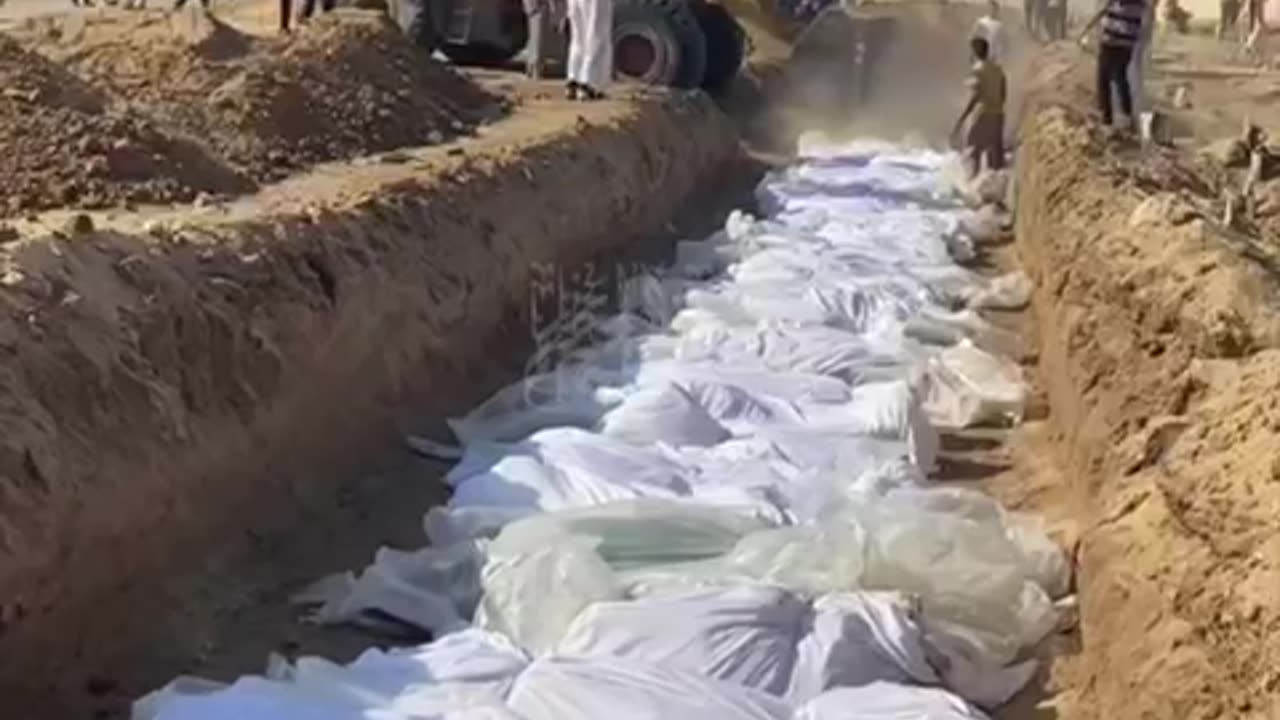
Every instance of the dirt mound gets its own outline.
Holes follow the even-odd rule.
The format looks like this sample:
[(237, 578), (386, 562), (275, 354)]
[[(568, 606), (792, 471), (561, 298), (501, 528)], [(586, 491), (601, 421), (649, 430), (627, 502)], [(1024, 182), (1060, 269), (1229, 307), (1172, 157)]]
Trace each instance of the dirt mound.
[(202, 14), (118, 13), (84, 21), (56, 20), (30, 24), (23, 37), (33, 46), (97, 86), (109, 89), (124, 101), (177, 134), (192, 138), (257, 182), (268, 182), (323, 161), (343, 160), (402, 147), (435, 144), (471, 131), (476, 125), (501, 113), (501, 102), (447, 66), (422, 54), (380, 13), (351, 10), (332, 13), (309, 24), (293, 37), (282, 39), (254, 39)]
[[(436, 144), (471, 129), (490, 112), (495, 100), (449, 67), (424, 57), (404, 39), (397, 29), (375, 14), (342, 18), (324, 17), (277, 53), (267, 53), (253, 58), (240, 74), (210, 92), (209, 104), (225, 127), (255, 139), (266, 147), (266, 155), (275, 163), (296, 167), (318, 162), (358, 156), (406, 146)], [(252, 158), (236, 158), (251, 165)]]
[(1101, 130), (1083, 110), (1078, 86), (1088, 67), (1061, 64), (1064, 55), (1036, 73), (1040, 87), (1024, 120), (1018, 179), (1018, 243), (1036, 283), (1042, 360), (1071, 481), (1085, 526), (1080, 549), (1083, 650), (1075, 669), (1080, 696), (1068, 717), (1215, 718), (1268, 719), (1280, 716), (1280, 605), (1280, 533), (1274, 520), (1280, 507), (1277, 461), (1280, 324), (1271, 310), (1280, 299), (1280, 273), (1247, 235), (1219, 224), (1221, 171), (1177, 152), (1103, 140)]
[[(437, 482), (394, 482), (409, 494), (375, 491), (366, 469), (425, 421), (466, 409), (481, 400), (526, 334), (531, 266), (573, 267), (591, 257), (611, 269), (616, 251), (635, 252), (662, 233), (677, 204), (699, 187), (712, 187), (738, 143), (725, 117), (703, 96), (654, 94), (653, 98), (533, 108), (531, 122), (512, 123), (468, 146), (466, 153), (429, 152), (430, 162), (353, 167), (315, 192), (270, 186), (228, 214), (174, 208), (154, 213), (150, 231), (131, 217), (104, 218), (94, 233), (65, 239), (39, 229), (0, 247), (0, 572), (0, 658), (0, 690), (6, 718), (128, 717), (128, 702), (182, 670), (223, 679), (257, 668), (268, 651), (289, 652), (304, 640), (345, 653), (330, 630), (303, 636), (284, 598), (335, 564), (356, 563), (390, 536), (369, 500), (413, 505), (440, 497)], [(271, 612), (246, 614), (266, 599), (282, 600)], [(343, 527), (369, 529), (367, 540), (336, 531)]]
[(6, 179), (0, 190), (0, 215), (11, 215), (59, 206), (98, 208), (130, 202), (162, 202), (189, 201), (201, 192), (232, 192), (244, 189), (246, 183), (191, 144), (173, 140), (145, 118), (131, 112), (110, 112), (108, 99), (59, 66), (23, 49), (14, 41), (0, 35), (0, 145), (0, 175)]

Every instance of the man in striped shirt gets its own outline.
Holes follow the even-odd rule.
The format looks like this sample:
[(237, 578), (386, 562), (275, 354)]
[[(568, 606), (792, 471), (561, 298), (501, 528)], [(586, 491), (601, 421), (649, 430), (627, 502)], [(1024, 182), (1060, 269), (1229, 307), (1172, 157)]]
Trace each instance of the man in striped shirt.
[(1121, 112), (1125, 115), (1131, 129), (1136, 127), (1133, 106), (1133, 97), (1128, 78), (1128, 69), (1135, 49), (1141, 38), (1147, 1), (1153, 0), (1107, 0), (1106, 4), (1087, 24), (1081, 37), (1081, 44), (1087, 43), (1088, 34), (1096, 24), (1103, 23), (1098, 53), (1097, 80), (1097, 98), (1104, 125), (1111, 126), (1113, 122), (1112, 91), (1113, 86), (1119, 98)]

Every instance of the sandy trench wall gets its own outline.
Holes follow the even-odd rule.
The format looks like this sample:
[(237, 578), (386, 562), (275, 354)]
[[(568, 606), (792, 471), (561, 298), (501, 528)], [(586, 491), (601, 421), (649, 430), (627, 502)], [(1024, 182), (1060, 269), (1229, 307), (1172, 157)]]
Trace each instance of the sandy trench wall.
[(1063, 455), (1085, 528), (1079, 552), (1083, 651), (1076, 665), (1081, 696), (1072, 718), (1235, 718), (1246, 720), (1280, 717), (1280, 349), (1276, 312), (1280, 281), (1272, 272), (1242, 257), (1199, 208), (1205, 199), (1175, 156), (1115, 157), (1060, 84), (1069, 72), (1045, 73), (1023, 119), (1016, 180), (1018, 251), (1035, 281), (1041, 357)]
[(738, 142), (725, 117), (700, 95), (643, 100), (602, 120), (567, 122), (563, 129), (502, 153), (450, 156), (436, 171), (371, 188), (360, 196), (273, 210), (250, 218), (147, 233), (99, 232), (28, 239), (8, 245), (0, 300), (0, 576), (0, 688), (15, 688), (46, 671), (56, 674), (60, 658), (92, 654), (112, 593), (124, 593), (182, 552), (303, 492), (316, 492), (350, 458), (391, 435), (399, 411), (429, 411), (464, 392), (456, 379), (493, 360), (526, 328), (518, 323), (532, 266), (595, 256), (661, 230), (667, 217), (736, 152)]

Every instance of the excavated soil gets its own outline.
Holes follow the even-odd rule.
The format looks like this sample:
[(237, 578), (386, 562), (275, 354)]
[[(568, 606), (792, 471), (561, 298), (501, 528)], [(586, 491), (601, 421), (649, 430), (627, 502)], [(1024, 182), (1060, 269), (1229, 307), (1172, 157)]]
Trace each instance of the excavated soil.
[(110, 98), (63, 68), (27, 50), (11, 39), (0, 35), (0, 150), (0, 177), (0, 217), (55, 206), (102, 207), (126, 203), (191, 201), (201, 192), (233, 193), (252, 188), (252, 184), (208, 155), (195, 142), (173, 138), (156, 122), (134, 111), (109, 112)]
[(236, 196), (322, 162), (351, 159), (405, 147), (441, 144), (501, 115), (506, 104), (449, 67), (420, 53), (381, 14), (353, 10), (326, 15), (287, 39), (250, 37), (201, 13), (105, 11), (92, 15), (57, 16), (28, 20), (12, 40), (0, 38), (0, 79), (13, 80), (0, 103), (0, 147), (16, 149), (0, 162), (12, 165), (17, 182), (0, 189), (0, 207), (10, 215), (55, 207), (100, 208), (119, 204), (189, 202), (201, 195)]
[(1079, 566), (1083, 649), (1064, 671), (1072, 676), (1067, 718), (1227, 718), (1250, 720), (1280, 717), (1280, 453), (1280, 320), (1275, 313), (1280, 283), (1270, 251), (1256, 236), (1220, 226), (1223, 168), (1172, 149), (1146, 148), (1106, 139), (1084, 109), (1090, 69), (1072, 53), (1047, 54), (1037, 68), (1018, 160), (1017, 242), (1023, 262), (1035, 280), (1042, 369), (1053, 408), (1054, 441), (1068, 481), (1066, 505), (1074, 509), (1081, 528)]
[[(13, 216), (0, 239), (0, 634), (0, 676), (0, 694), (15, 717), (114, 717), (134, 695), (181, 670), (229, 676), (270, 650), (335, 654), (368, 642), (297, 629), (283, 605), (290, 589), (338, 566), (359, 563), (373, 546), (417, 535), (417, 510), (439, 498), (433, 468), (415, 464), (370, 473), (354, 459), (382, 455), (403, 429), (469, 405), (508, 367), (532, 266), (607, 255), (652, 232), (735, 151), (734, 132), (705, 100), (641, 94), (590, 106), (569, 105), (530, 91), (516, 116), (478, 129), (478, 140), (451, 145), (502, 105), (460, 76), (419, 56), (374, 15), (341, 12), (286, 40), (250, 37), (192, 14), (111, 13), (33, 21), (0, 49), (0, 147), (25, 149), (1, 156), (0, 214)], [(959, 433), (946, 438), (946, 482), (980, 482), (1013, 508), (1040, 513), (1077, 562), (1080, 629), (1055, 635), (1042, 651), (1047, 670), (999, 719), (1269, 720), (1280, 716), (1280, 323), (1280, 217), (1264, 201), (1256, 218), (1222, 227), (1223, 192), (1240, 178), (1207, 156), (1108, 140), (1089, 115), (1093, 68), (1072, 50), (1042, 50), (1017, 104), (1016, 240), (993, 260), (1005, 269), (1021, 264), (1037, 283), (1033, 312), (1001, 321), (1028, 342), (1021, 356), (1038, 396), (1023, 428)], [(949, 120), (973, 7), (906, 5), (869, 14), (899, 19), (867, 91), (874, 109), (824, 128), (834, 132), (938, 132)], [(93, 208), (246, 193), (292, 172), (293, 178), (231, 203), (135, 212), (94, 212), (54, 231), (66, 213), (20, 218), (41, 207)], [(803, 113), (769, 118), (785, 138), (811, 122)], [(307, 167), (395, 149), (355, 164)]]
[[(488, 367), (506, 362), (519, 338), (531, 267), (609, 254), (661, 230), (680, 202), (717, 173), (738, 148), (729, 121), (701, 96), (622, 95), (587, 106), (560, 101), (531, 104), (464, 145), (404, 150), (400, 157), (309, 173), (224, 207), (182, 208), (145, 214), (92, 213), (62, 232), (38, 222), (16, 223), (19, 237), (0, 247), (0, 478), (0, 657), (22, 657), (22, 663), (0, 663), (0, 694), (16, 717), (78, 717), (119, 710), (129, 698), (182, 669), (203, 667), (221, 630), (236, 626), (248, 606), (288, 591), (284, 579), (305, 580), (332, 569), (340, 556), (341, 524), (371, 526), (361, 513), (382, 513), (395, 497), (405, 507), (422, 508), (438, 490), (435, 482), (401, 483), (378, 503), (363, 503), (377, 483), (342, 484), (359, 476), (352, 464), (379, 455), (417, 415), (437, 418), (479, 399)], [(257, 572), (280, 579), (276, 586), (234, 581), (212, 571), (226, 553), (258, 557)], [(364, 536), (350, 563), (386, 538)], [(282, 537), (305, 554), (281, 553)]]

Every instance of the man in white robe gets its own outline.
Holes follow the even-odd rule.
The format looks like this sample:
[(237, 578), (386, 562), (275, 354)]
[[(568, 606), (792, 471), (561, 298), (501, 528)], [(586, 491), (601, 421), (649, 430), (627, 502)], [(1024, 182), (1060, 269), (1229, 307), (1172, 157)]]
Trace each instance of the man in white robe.
[(570, 30), (570, 40), (567, 63), (568, 96), (572, 99), (588, 100), (601, 98), (612, 79), (613, 71), (613, 47), (612, 36), (613, 14), (613, 0), (567, 0), (567, 11)]

